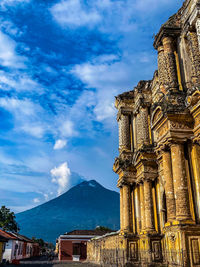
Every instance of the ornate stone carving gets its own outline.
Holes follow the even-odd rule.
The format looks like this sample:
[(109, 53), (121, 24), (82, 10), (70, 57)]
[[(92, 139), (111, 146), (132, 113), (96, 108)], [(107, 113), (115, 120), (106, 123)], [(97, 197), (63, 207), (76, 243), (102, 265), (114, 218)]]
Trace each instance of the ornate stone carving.
[(166, 66), (166, 58), (164, 52), (164, 47), (162, 46), (161, 45), (158, 49), (158, 74), (160, 87), (161, 91), (164, 91), (165, 90), (164, 86), (167, 85), (168, 81), (168, 74)]
[(196, 28), (198, 40), (199, 48), (200, 51), (200, 19), (199, 17), (196, 21)]
[(189, 51), (192, 64), (192, 82), (193, 86), (197, 86), (200, 85), (200, 53), (198, 41), (198, 37), (196, 33), (194, 32), (189, 32), (187, 36), (187, 38), (189, 42)]
[(177, 129), (190, 129), (191, 127), (185, 123), (176, 122), (174, 121), (170, 121), (170, 127), (172, 130)]
[(120, 151), (126, 150), (130, 150), (131, 148), (130, 132), (130, 128), (129, 117), (128, 115), (121, 114), (121, 117), (119, 121), (119, 147)]

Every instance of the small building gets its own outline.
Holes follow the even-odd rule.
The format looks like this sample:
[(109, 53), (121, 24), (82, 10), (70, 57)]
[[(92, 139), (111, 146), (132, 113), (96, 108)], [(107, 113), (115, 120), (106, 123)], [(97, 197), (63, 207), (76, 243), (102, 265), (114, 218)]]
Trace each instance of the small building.
[(60, 261), (65, 261), (69, 260), (78, 261), (82, 261), (86, 260), (87, 256), (87, 242), (91, 240), (93, 238), (99, 236), (101, 236), (112, 231), (106, 230), (100, 230), (97, 229), (93, 230), (75, 230), (64, 234), (59, 236), (57, 244), (58, 248), (58, 257)]
[(19, 259), (31, 258), (30, 257), (34, 256), (34, 241), (30, 239), (23, 235), (17, 233), (13, 233), (13, 234), (18, 240), (17, 245), (18, 243), (18, 246), (16, 258), (16, 259), (20, 260)]
[[(35, 243), (30, 239), (25, 236), (21, 235), (17, 233), (5, 232), (7, 231), (0, 230), (0, 237), (2, 236), (7, 241), (3, 248), (3, 253), (2, 260), (6, 262), (12, 262), (15, 260), (19, 260), (32, 257), (33, 256), (39, 256), (40, 251), (38, 243)], [(1, 251), (1, 246), (0, 249)]]
[(3, 255), (3, 254), (5, 250), (5, 246), (8, 241), (8, 238), (5, 237), (0, 234), (0, 265), (2, 263)]
[(0, 235), (7, 239), (8, 240), (6, 244), (5, 245), (3, 254), (2, 259), (3, 261), (8, 262), (12, 262), (12, 260), (16, 258), (16, 254), (18, 246), (17, 241), (17, 237), (12, 234), (2, 230), (0, 230)]

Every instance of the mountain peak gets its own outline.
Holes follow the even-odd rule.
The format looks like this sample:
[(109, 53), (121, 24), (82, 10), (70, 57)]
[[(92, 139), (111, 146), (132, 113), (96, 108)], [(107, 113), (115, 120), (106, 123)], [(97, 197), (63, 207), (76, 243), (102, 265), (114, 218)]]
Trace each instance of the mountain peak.
[(87, 186), (92, 187), (103, 187), (95, 180), (90, 180), (88, 181), (84, 181), (77, 186), (83, 187), (86, 186), (89, 187)]
[(54, 242), (59, 235), (63, 233), (73, 231), (74, 229), (83, 230), (94, 229), (99, 225), (115, 230), (119, 229), (119, 193), (107, 189), (94, 180), (88, 180), (90, 181), (85, 181), (75, 186), (60, 196), (30, 210), (16, 214), (16, 219), (20, 227), (22, 234), (29, 236), (34, 236), (38, 238), (42, 238), (46, 241)]

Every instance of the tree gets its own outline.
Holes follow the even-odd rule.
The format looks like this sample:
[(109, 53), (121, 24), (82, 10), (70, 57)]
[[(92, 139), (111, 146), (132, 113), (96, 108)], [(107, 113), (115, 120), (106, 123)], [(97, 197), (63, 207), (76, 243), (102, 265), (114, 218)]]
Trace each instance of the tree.
[(98, 226), (97, 225), (96, 230), (105, 231), (109, 231), (107, 232), (112, 231), (110, 228), (103, 226)]
[(44, 247), (45, 243), (43, 239), (39, 238), (41, 239), (38, 239), (34, 237), (32, 237), (32, 240), (36, 243), (38, 243), (40, 247)]
[(0, 209), (0, 228), (3, 228), (1, 229), (9, 231), (18, 232), (20, 230), (18, 225), (15, 219), (16, 218), (14, 212), (11, 212), (10, 209), (9, 209), (4, 206), (3, 205)]

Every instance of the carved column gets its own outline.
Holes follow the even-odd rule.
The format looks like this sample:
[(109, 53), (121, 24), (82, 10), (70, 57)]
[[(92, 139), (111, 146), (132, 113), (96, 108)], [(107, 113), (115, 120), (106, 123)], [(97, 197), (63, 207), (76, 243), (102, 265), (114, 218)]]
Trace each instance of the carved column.
[(197, 144), (193, 144), (191, 155), (192, 162), (192, 166), (194, 175), (195, 186), (196, 190), (196, 200), (195, 202), (197, 206), (198, 214), (197, 213), (198, 218), (197, 218), (199, 223), (200, 221), (200, 146)]
[(142, 182), (139, 187), (140, 195), (140, 211), (141, 217), (140, 215), (141, 219), (141, 231), (142, 233), (145, 229), (145, 224), (146, 226), (145, 219), (145, 212), (144, 197), (144, 186)]
[(171, 147), (172, 165), (174, 184), (174, 188), (176, 207), (176, 219), (179, 220), (191, 220), (190, 206), (189, 201), (188, 186), (187, 182), (186, 169), (184, 154), (184, 149), (183, 144), (178, 143), (176, 144), (172, 144)]
[(198, 39), (199, 51), (200, 49), (200, 18), (198, 18), (196, 22), (196, 30), (198, 38)]
[(137, 149), (138, 149), (142, 146), (143, 142), (142, 133), (143, 135), (142, 130), (142, 120), (141, 113), (139, 112), (136, 117), (136, 121), (137, 137)]
[(150, 143), (149, 127), (148, 116), (148, 107), (141, 107), (140, 111), (141, 115), (142, 124), (142, 128), (141, 132), (143, 141), (142, 143), (146, 145), (149, 145)]
[(121, 114), (119, 121), (119, 147), (120, 151), (126, 150), (130, 150), (131, 148), (130, 132), (129, 117), (128, 115)]
[(174, 53), (174, 46), (172, 37), (164, 37), (162, 41), (163, 43), (165, 59), (166, 66), (165, 67), (167, 70), (168, 89), (172, 90), (176, 91), (178, 87), (178, 80), (176, 63), (176, 59)]
[(166, 62), (165, 57), (164, 48), (163, 46), (159, 46), (158, 49), (158, 74), (160, 86), (164, 86), (168, 81), (167, 77), (168, 75), (167, 76)]
[(134, 144), (134, 149), (138, 150), (137, 149), (137, 134), (136, 121), (136, 117), (134, 114), (133, 119), (133, 130)]
[(123, 189), (121, 186), (120, 191), (120, 228), (122, 232), (124, 228), (123, 219), (123, 215), (124, 217), (123, 212)]
[(134, 194), (135, 188), (135, 183), (132, 187), (131, 194), (131, 216), (132, 214), (131, 223), (131, 233), (132, 231), (135, 235), (136, 233), (136, 211), (135, 198)]
[(123, 216), (124, 214), (123, 219), (123, 228), (124, 228), (123, 230), (127, 232), (130, 232), (130, 186), (128, 185), (124, 185), (123, 188)]
[(141, 229), (140, 228), (141, 221), (140, 214), (140, 198), (139, 189), (138, 185), (137, 185), (134, 192), (135, 199), (136, 219), (136, 230), (137, 234), (139, 234)]
[(148, 107), (141, 107), (138, 114), (137, 115), (136, 119), (137, 135), (137, 147), (138, 149), (142, 147), (140, 146), (143, 146), (143, 144), (149, 145), (150, 143), (149, 127), (148, 118)]
[(163, 161), (163, 171), (165, 182), (165, 190), (167, 206), (167, 218), (169, 222), (173, 221), (176, 217), (176, 210), (174, 193), (173, 176), (172, 171), (171, 152), (169, 151), (163, 151), (162, 155)]
[(153, 205), (152, 188), (152, 181), (150, 180), (145, 180), (144, 183), (144, 194), (145, 218), (145, 230), (147, 231), (151, 231), (155, 230), (154, 223), (154, 218)]
[(192, 83), (194, 86), (198, 86), (200, 83), (200, 52), (199, 48), (198, 37), (196, 32), (189, 32), (187, 36), (187, 37), (189, 44), (189, 52), (191, 60), (192, 72)]

